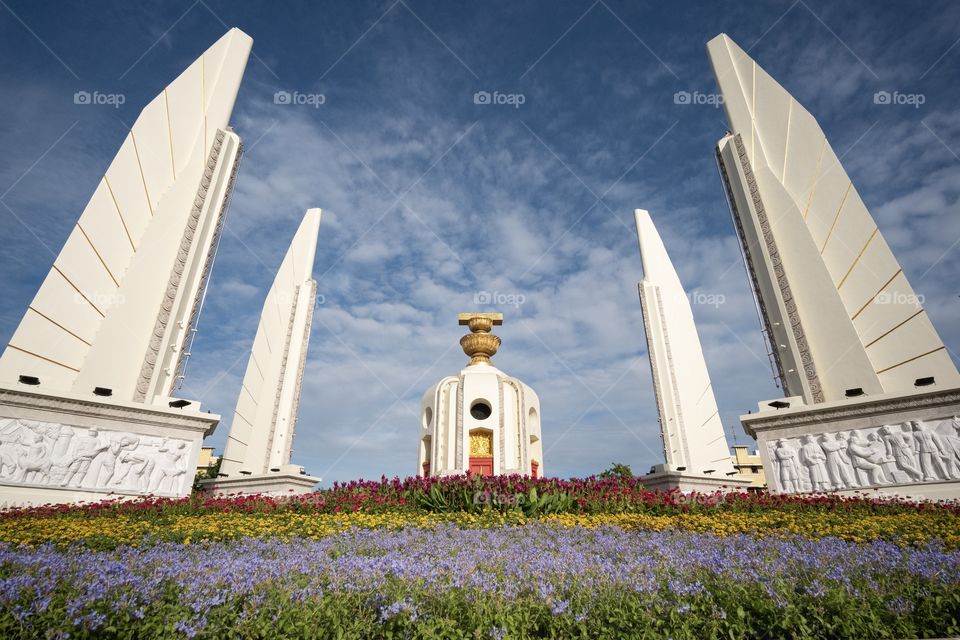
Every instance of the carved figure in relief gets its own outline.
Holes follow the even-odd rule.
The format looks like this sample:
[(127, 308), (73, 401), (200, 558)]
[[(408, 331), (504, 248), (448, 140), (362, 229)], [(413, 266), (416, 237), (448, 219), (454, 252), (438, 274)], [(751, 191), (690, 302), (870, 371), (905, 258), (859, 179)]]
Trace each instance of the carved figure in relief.
[(842, 445), (840, 452), (840, 458), (845, 467), (848, 474), (851, 478), (854, 486), (860, 486), (859, 477), (855, 471), (849, 450), (849, 441), (850, 433), (843, 431), (835, 433), (837, 441)]
[(17, 468), (17, 460), (20, 454), (20, 446), (19, 442), (20, 434), (20, 424), (18, 420), (14, 419), (8, 419), (4, 420), (0, 420), (0, 474), (8, 478), (16, 474)]
[(74, 428), (67, 425), (54, 425), (55, 428), (48, 431), (51, 434), (53, 441), (51, 457), (55, 463), (62, 460), (67, 457), (72, 440), (75, 434)]
[(106, 488), (108, 483), (113, 476), (117, 461), (123, 447), (123, 437), (115, 437), (107, 441), (107, 446), (96, 455), (93, 459), (83, 484), (90, 487), (97, 488)]
[(67, 466), (67, 470), (61, 485), (75, 484), (79, 485), (85, 478), (93, 460), (100, 452), (108, 448), (108, 444), (102, 441), (99, 435), (99, 430), (95, 427), (90, 427), (85, 435), (77, 435), (74, 440), (74, 451)]
[(799, 482), (799, 476), (800, 472), (797, 460), (797, 451), (784, 440), (782, 439), (777, 441), (777, 447), (775, 451), (776, 457), (779, 463), (781, 487), (783, 491), (792, 493), (800, 491)]
[(950, 472), (951, 476), (955, 478), (960, 477), (960, 418), (955, 416), (947, 426), (947, 432), (940, 435), (940, 440), (943, 448), (947, 456), (947, 465)]
[(52, 464), (48, 457), (49, 451), (47, 446), (44, 442), (42, 435), (27, 428), (21, 435), (22, 452), (17, 461), (19, 471), (14, 479), (18, 482), (38, 483), (42, 480), (48, 480)]
[(883, 453), (877, 451), (869, 440), (859, 431), (852, 431), (847, 450), (861, 485), (866, 484), (876, 485), (889, 483), (881, 465), (884, 458)]
[(849, 463), (846, 457), (846, 440), (838, 439), (831, 433), (824, 433), (819, 440), (826, 457), (826, 464), (834, 489), (845, 489), (855, 487), (855, 482), (851, 476), (851, 472), (848, 468)]
[(51, 468), (49, 482), (51, 484), (60, 484), (67, 473), (67, 466), (69, 462), (69, 450), (75, 433), (74, 428), (66, 425), (51, 423), (47, 425), (47, 434), (49, 437), (51, 451), (50, 458), (53, 465)]
[(166, 440), (158, 450), (155, 469), (149, 487), (150, 492), (166, 491), (171, 492), (175, 490), (177, 480), (187, 472), (180, 465), (180, 461), (186, 454), (186, 442), (182, 441), (171, 442)]
[(808, 470), (811, 482), (811, 489), (815, 491), (825, 490), (829, 490), (833, 488), (825, 465), (826, 460), (826, 456), (823, 450), (812, 435), (808, 435), (803, 438), (803, 444), (800, 450), (800, 459), (802, 463)]
[(947, 455), (943, 448), (938, 435), (930, 429), (928, 425), (920, 421), (912, 421), (912, 425), (915, 442), (924, 481), (933, 480), (945, 480), (950, 478), (945, 462)]
[(111, 484), (135, 490), (141, 492), (147, 492), (150, 479), (156, 464), (152, 455), (146, 451), (141, 450), (141, 441), (139, 437), (127, 436), (122, 439), (121, 447), (122, 451), (118, 460), (119, 464), (112, 480)]
[(782, 486), (778, 486), (780, 475), (780, 468), (776, 453), (776, 446), (774, 442), (768, 442), (766, 445), (768, 453), (768, 459), (770, 462), (772, 469), (772, 474), (769, 475), (770, 480), (768, 481), (772, 488), (780, 488), (782, 491)]
[(15, 474), (17, 469), (16, 452), (13, 448), (6, 444), (0, 444), (0, 477), (9, 478)]
[(922, 480), (922, 474), (915, 461), (912, 436), (908, 436), (902, 428), (898, 429), (889, 425), (884, 425), (878, 430), (885, 445), (885, 452), (886, 456), (893, 459), (900, 471), (907, 474), (911, 480)]

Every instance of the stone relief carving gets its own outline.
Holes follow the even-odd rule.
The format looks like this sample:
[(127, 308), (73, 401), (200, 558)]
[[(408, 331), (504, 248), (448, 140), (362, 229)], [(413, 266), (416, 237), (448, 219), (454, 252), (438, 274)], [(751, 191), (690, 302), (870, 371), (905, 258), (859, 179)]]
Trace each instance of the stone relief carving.
[(44, 485), (54, 487), (171, 495), (181, 493), (192, 474), (188, 474), (190, 444), (187, 440), (139, 435), (128, 433), (17, 419), (2, 419), (0, 423), (0, 483)]
[(788, 441), (781, 439), (777, 443), (774, 453), (778, 463), (780, 484), (784, 491), (794, 493), (802, 491), (800, 483), (800, 468), (798, 462), (798, 451)]
[(897, 425), (888, 425), (774, 440), (766, 444), (772, 473), (767, 476), (772, 489), (788, 493), (853, 489), (898, 484), (960, 480), (960, 416), (936, 421), (910, 421)]

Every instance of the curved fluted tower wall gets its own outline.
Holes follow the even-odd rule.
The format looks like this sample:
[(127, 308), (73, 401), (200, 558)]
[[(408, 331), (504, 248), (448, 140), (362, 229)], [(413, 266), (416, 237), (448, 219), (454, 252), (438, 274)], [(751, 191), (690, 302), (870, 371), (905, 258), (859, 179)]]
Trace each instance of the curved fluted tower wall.
[(725, 34), (708, 42), (708, 51), (732, 132), (718, 143), (717, 153), (737, 227), (779, 374), (787, 396), (803, 396), (808, 404), (844, 399), (846, 390), (858, 388), (869, 394), (912, 391), (917, 380), (933, 376), (938, 386), (957, 386), (960, 381), (956, 368), (897, 261), (814, 117)]
[(639, 288), (648, 352), (658, 409), (666, 463), (671, 470), (682, 468), (688, 472), (698, 474), (711, 470), (720, 478), (733, 470), (730, 454), (689, 301), (660, 237), (647, 211), (636, 209), (635, 216), (644, 275)]
[(143, 109), (107, 170), (0, 359), (0, 382), (15, 382), (21, 374), (40, 378), (40, 391), (91, 393), (94, 387), (110, 388), (118, 400), (150, 403), (170, 395), (175, 386), (213, 256), (240, 158), (241, 142), (227, 127), (253, 40), (239, 29), (231, 29)]
[(220, 471), (232, 479), (241, 474), (262, 474), (281, 471), (289, 463), (316, 293), (316, 282), (311, 278), (321, 217), (321, 209), (310, 209), (306, 213), (278, 271), (266, 298), (238, 400)]

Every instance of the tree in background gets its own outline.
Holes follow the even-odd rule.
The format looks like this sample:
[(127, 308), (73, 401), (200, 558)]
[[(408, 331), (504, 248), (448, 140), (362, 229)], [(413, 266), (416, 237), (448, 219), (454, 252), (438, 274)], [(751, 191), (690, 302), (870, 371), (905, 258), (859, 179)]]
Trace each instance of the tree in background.
[(612, 466), (608, 469), (600, 473), (598, 477), (605, 479), (617, 478), (624, 479), (632, 479), (634, 475), (630, 467), (627, 465), (619, 463), (612, 463)]

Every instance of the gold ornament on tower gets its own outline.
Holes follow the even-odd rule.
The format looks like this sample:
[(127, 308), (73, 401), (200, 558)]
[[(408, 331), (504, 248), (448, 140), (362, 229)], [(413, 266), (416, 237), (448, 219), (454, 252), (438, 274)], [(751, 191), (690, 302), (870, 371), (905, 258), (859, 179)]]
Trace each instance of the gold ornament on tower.
[(480, 364), (490, 364), (490, 359), (497, 351), (501, 343), (500, 337), (490, 333), (493, 326), (499, 326), (503, 324), (503, 313), (461, 313), (458, 317), (458, 324), (462, 326), (468, 326), (471, 332), (460, 339), (461, 346), (465, 354), (471, 358), (469, 365)]
[(470, 456), (493, 456), (493, 435), (491, 431), (485, 430), (475, 430), (470, 432), (469, 436), (470, 448)]

